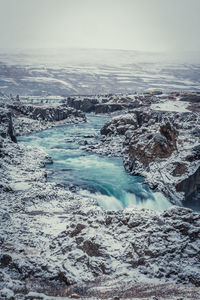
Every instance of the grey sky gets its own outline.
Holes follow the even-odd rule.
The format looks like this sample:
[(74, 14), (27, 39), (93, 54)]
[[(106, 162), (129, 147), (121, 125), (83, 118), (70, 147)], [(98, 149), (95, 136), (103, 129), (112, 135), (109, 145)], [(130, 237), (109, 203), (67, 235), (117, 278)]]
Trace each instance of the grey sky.
[(200, 0), (0, 0), (0, 48), (32, 48), (67, 47), (97, 48), (120, 49), (128, 49), (143, 50), (147, 51), (190, 50), (200, 51), (200, 20), (199, 16), (200, 8)]

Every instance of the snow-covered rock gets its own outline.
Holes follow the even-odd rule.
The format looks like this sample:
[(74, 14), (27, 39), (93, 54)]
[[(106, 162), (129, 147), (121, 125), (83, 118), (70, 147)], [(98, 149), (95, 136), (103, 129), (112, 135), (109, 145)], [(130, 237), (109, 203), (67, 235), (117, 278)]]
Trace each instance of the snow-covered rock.
[(23, 114), (21, 115), (27, 116), (32, 119), (37, 120), (52, 122), (59, 121), (66, 119), (71, 116), (77, 117), (84, 118), (85, 116), (82, 112), (77, 110), (70, 107), (68, 107), (63, 104), (26, 104), (18, 102), (13, 103), (8, 106), (17, 114), (17, 112)]
[[(73, 108), (68, 107), (64, 104), (52, 104), (40, 103), (34, 104), (17, 102), (9, 100), (0, 100), (0, 105), (1, 109), (5, 112), (5, 108), (7, 107), (7, 113), (1, 114), (3, 116), (0, 118), (5, 118), (5, 114), (10, 114), (9, 119), (12, 115), (11, 123), (12, 122), (15, 129), (15, 132), (17, 136), (33, 132), (37, 132), (42, 130), (56, 126), (73, 123), (86, 122), (86, 117), (84, 113)], [(9, 135), (12, 135), (11, 131)]]
[(112, 113), (118, 111), (134, 108), (141, 106), (141, 102), (137, 99), (121, 95), (115, 95), (117, 96), (111, 95), (105, 95), (103, 99), (100, 97), (91, 96), (85, 97), (68, 97), (67, 102), (66, 100), (67, 105), (76, 109), (78, 109), (84, 112), (94, 112), (97, 114), (101, 114)]
[(0, 212), (0, 298), (5, 299), (55, 299), (61, 297), (79, 297), (104, 298), (122, 297), (150, 299), (160, 295), (165, 299), (177, 299), (184, 295), (189, 299), (194, 299), (194, 295), (199, 295), (200, 277), (199, 245), (200, 237), (200, 215), (189, 209), (175, 206), (164, 212), (158, 212), (142, 209), (128, 209), (121, 211), (105, 211), (99, 207), (94, 199), (68, 191), (62, 185), (46, 182), (47, 172), (43, 165), (52, 162), (50, 158), (42, 149), (15, 144), (7, 134), (4, 138), (0, 160), (0, 178), (1, 182), (0, 197), (1, 201)]
[(199, 147), (200, 137), (199, 133), (200, 129), (199, 117), (198, 113), (188, 112), (175, 112), (157, 111), (143, 107), (139, 109), (130, 111), (121, 115), (114, 117), (110, 120), (102, 127), (101, 132), (102, 136), (96, 145), (87, 145), (86, 148), (90, 151), (95, 151), (97, 153), (123, 157), (125, 169), (135, 175), (143, 176), (145, 180), (152, 188), (157, 189), (165, 193), (171, 200), (174, 204), (178, 204), (193, 197), (198, 189), (199, 181), (199, 170), (200, 164)]

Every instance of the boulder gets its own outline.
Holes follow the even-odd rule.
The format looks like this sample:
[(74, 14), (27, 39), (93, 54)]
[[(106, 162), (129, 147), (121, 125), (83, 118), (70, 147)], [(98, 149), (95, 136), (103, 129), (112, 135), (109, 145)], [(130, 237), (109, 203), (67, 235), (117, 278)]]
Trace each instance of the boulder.
[(103, 127), (101, 129), (101, 135), (109, 135), (107, 136), (114, 135), (124, 135), (127, 130), (130, 130), (130, 127), (133, 131), (137, 126), (137, 120), (135, 115), (133, 114), (128, 114), (126, 115), (124, 114), (113, 118), (105, 123)]

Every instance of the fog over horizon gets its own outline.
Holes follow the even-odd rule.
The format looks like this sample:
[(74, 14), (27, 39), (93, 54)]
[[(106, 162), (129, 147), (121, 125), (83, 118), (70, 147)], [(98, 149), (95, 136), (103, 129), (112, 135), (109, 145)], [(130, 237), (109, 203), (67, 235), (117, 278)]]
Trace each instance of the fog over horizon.
[(200, 91), (200, 20), (199, 16), (200, 6), (200, 0), (62, 0), (0, 0), (0, 92), (15, 95), (82, 95), (112, 93), (129, 93), (151, 89), (161, 89), (167, 92), (172, 91)]
[(200, 25), (199, 10), (200, 12), (200, 0), (194, 0), (124, 0), (41, 0), (0, 0), (0, 34), (1, 40), (0, 51), (12, 51), (16, 49), (72, 49), (70, 48), (114, 49), (131, 50), (153, 52), (165, 52), (169, 53), (178, 52), (189, 52), (200, 53), (200, 41), (199, 37)]

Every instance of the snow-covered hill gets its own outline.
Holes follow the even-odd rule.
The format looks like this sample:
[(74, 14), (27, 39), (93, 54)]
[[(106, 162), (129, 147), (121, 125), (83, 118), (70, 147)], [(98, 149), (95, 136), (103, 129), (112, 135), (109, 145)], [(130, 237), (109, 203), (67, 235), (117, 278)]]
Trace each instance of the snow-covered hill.
[(156, 53), (148, 53), (135, 51), (119, 50), (85, 49), (68, 49), (64, 50), (44, 50), (20, 51), (0, 53), (0, 91), (6, 94), (35, 95), (60, 95), (85, 94), (122, 93), (127, 92), (142, 91), (150, 89), (162, 89), (167, 92), (172, 91), (200, 91), (200, 59), (191, 56), (185, 57), (167, 55)]

